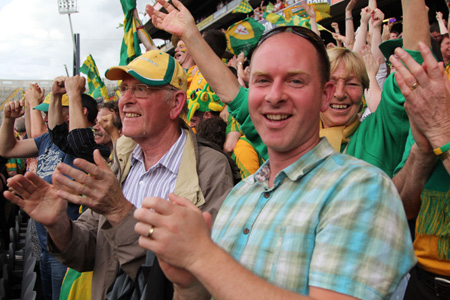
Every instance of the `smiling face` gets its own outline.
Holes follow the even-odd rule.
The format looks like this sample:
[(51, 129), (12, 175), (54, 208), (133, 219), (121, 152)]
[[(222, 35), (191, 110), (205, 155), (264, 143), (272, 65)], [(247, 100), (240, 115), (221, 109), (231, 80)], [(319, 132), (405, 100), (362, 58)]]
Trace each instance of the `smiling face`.
[[(136, 142), (140, 143), (141, 140), (149, 138), (157, 139), (164, 134), (170, 124), (175, 120), (170, 119), (171, 109), (171, 101), (166, 101), (168, 94), (173, 92), (166, 89), (152, 90), (146, 98), (136, 98), (129, 89), (125, 94), (120, 97), (119, 102), (119, 107), (122, 123), (122, 131), (123, 135), (133, 138)], [(143, 84), (130, 75), (126, 75), (121, 84), (123, 86), (132, 87), (138, 84)]]
[(100, 109), (97, 115), (97, 121), (94, 127), (93, 126), (94, 132), (94, 138), (96, 143), (105, 145), (110, 146), (112, 145), (112, 139), (98, 122), (101, 118), (105, 116), (114, 114), (115, 113), (106, 108), (101, 108), (103, 109)]
[(253, 55), (252, 60), (249, 87), (249, 110), (251, 118), (258, 132), (269, 151), (269, 158), (273, 153), (288, 155), (307, 151), (317, 144), (319, 140), (319, 111), (327, 109), (333, 90), (333, 85), (329, 82), (322, 85), (317, 53), (313, 45), (305, 39), (293, 33), (285, 32), (274, 35), (261, 44)]
[(336, 89), (332, 100), (327, 110), (321, 114), (321, 117), (323, 122), (324, 128), (339, 126), (346, 126), (352, 123), (358, 116), (358, 112), (361, 110), (362, 104), (363, 86), (354, 73), (349, 73), (344, 62), (341, 61), (331, 75), (331, 80), (335, 83)]
[(443, 36), (443, 40), (441, 42), (440, 48), (442, 56), (444, 60), (444, 61), (448, 63), (450, 60), (450, 39), (447, 35)]

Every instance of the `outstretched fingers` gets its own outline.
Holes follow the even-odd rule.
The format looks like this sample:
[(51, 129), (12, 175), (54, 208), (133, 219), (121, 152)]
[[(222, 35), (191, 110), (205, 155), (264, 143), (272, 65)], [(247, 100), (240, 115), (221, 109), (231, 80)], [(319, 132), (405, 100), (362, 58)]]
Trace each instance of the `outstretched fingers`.
[(18, 195), (15, 191), (4, 191), (3, 194), (6, 199), (15, 204), (21, 207), (23, 207), (25, 203), (25, 201), (19, 196)]
[(7, 185), (10, 191), (18, 195), (23, 198), (28, 198), (36, 189), (37, 188), (34, 182), (22, 175), (17, 175), (7, 180)]
[(439, 66), (438, 62), (432, 53), (428, 46), (426, 46), (423, 42), (419, 42), (418, 46), (424, 60), (424, 64), (425, 68), (424, 68), (428, 76), (431, 80), (438, 79), (443, 76), (442, 75), (442, 70)]
[(90, 193), (89, 185), (92, 185), (92, 180), (89, 175), (88, 175), (82, 171), (73, 168), (63, 163), (59, 163), (53, 174), (52, 179), (55, 185), (58, 189), (58, 196), (66, 200), (76, 204), (84, 204), (82, 195), (89, 195)]
[(423, 42), (419, 42), (418, 46), (424, 61), (423, 65), (421, 65), (414, 60), (404, 49), (398, 48), (395, 51), (395, 53), (398, 57), (404, 64), (404, 66), (398, 61), (393, 62), (393, 64), (398, 70), (402, 75), (405, 80), (413, 90), (417, 87), (417, 84), (423, 87), (427, 87), (431, 81), (436, 80), (440, 80), (442, 77), (442, 70), (439, 66), (439, 64), (436, 60), (431, 51)]

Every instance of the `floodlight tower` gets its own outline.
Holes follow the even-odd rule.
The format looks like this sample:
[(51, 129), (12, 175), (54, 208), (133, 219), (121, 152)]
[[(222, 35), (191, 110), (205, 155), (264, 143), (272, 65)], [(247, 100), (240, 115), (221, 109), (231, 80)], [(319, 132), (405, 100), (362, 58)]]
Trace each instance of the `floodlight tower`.
[(78, 13), (77, 6), (77, 0), (58, 0), (58, 8), (60, 14), (67, 14), (69, 18), (70, 27), (73, 44), (73, 55), (74, 59), (73, 66), (73, 75), (79, 75), (80, 61), (80, 38), (79, 33), (74, 34), (73, 31), (71, 19), (71, 13)]

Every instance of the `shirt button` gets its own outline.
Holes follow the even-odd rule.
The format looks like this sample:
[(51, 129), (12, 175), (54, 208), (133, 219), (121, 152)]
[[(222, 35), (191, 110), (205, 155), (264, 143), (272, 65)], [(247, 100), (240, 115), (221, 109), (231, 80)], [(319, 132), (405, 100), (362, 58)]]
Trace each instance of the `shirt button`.
[(243, 231), (243, 233), (247, 235), (250, 231), (248, 228), (245, 228)]
[(145, 182), (141, 181), (140, 180), (139, 185), (143, 185), (144, 183)]
[(264, 195), (265, 198), (269, 198), (270, 197), (270, 193), (269, 192), (265, 192)]

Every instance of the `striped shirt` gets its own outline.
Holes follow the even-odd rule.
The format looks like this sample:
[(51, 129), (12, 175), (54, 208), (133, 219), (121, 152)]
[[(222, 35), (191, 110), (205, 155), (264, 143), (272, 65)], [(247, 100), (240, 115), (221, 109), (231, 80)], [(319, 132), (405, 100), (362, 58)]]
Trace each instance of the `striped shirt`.
[(316, 147), (276, 175), (273, 187), (269, 188), (270, 161), (266, 162), (257, 172), (244, 180), (235, 187), (224, 201), (215, 222), (212, 236), (215, 242), (253, 273), (277, 286), (305, 295), (309, 294), (309, 285), (322, 288), (364, 299), (386, 299), (395, 289), (400, 280), (416, 262), (403, 207), (397, 192), (389, 177), (377, 168), (347, 155), (335, 153), (325, 138)]
[(162, 156), (160, 160), (147, 171), (145, 169), (144, 156), (141, 148), (138, 144), (132, 153), (131, 162), (132, 166), (123, 186), (122, 190), (125, 197), (137, 208), (141, 208), (143, 198), (151, 196), (168, 199), (168, 194), (174, 191), (175, 185), (186, 140), (186, 135), (182, 129), (181, 134), (177, 141), (172, 146), (167, 153)]

